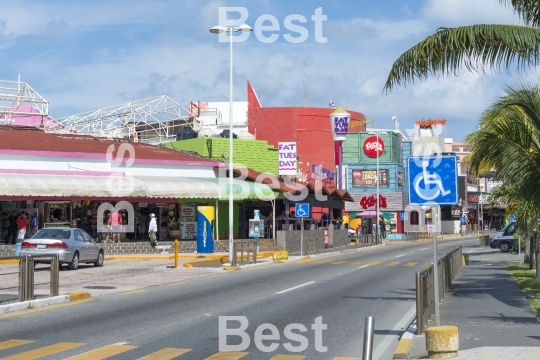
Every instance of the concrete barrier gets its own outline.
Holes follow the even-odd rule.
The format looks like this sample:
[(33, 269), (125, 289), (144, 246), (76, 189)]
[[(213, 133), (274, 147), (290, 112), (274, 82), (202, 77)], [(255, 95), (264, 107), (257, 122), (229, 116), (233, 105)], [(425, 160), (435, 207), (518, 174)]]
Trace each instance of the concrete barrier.
[(436, 326), (432, 327), (428, 327), (425, 334), (426, 342), (426, 349), (431, 359), (448, 359), (457, 356), (457, 352), (459, 348), (458, 328), (455, 326)]

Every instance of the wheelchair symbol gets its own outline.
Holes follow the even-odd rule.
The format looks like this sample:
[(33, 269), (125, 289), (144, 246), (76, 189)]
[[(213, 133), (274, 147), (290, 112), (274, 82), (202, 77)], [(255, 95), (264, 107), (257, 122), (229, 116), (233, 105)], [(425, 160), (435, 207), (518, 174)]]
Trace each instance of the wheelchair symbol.
[[(423, 170), (421, 174), (418, 174), (415, 178), (413, 183), (415, 192), (418, 196), (424, 200), (428, 201), (433, 200), (442, 194), (442, 196), (446, 196), (452, 192), (449, 190), (445, 190), (442, 181), (441, 177), (436, 173), (429, 173), (427, 169), (429, 162), (427, 161), (422, 161), (422, 166)], [(435, 185), (435, 187), (431, 187), (430, 185)], [(423, 183), (423, 187), (421, 187), (421, 183)]]
[(299, 217), (303, 217), (307, 215), (307, 212), (303, 209), (301, 205), (298, 205), (297, 208), (296, 215)]

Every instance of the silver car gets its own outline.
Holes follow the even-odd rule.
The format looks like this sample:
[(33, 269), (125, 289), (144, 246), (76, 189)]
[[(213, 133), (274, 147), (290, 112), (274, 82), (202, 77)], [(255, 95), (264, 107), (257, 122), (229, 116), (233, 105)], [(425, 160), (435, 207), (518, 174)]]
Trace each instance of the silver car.
[[(104, 260), (104, 250), (90, 235), (83, 230), (75, 228), (44, 228), (38, 231), (31, 239), (27, 239), (22, 242), (20, 254), (25, 255), (58, 254), (60, 265), (67, 262), (69, 269), (74, 270), (78, 269), (80, 263), (92, 263), (97, 267), (103, 266)], [(42, 263), (50, 263), (50, 259), (44, 258), (37, 258), (35, 262)]]

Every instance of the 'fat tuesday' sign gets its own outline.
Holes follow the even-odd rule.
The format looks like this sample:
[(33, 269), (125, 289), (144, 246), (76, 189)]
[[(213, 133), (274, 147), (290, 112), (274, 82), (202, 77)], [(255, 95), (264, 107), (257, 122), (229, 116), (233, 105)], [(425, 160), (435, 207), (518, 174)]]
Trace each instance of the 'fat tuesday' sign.
[(296, 142), (278, 142), (278, 157), (279, 175), (297, 175), (297, 157)]

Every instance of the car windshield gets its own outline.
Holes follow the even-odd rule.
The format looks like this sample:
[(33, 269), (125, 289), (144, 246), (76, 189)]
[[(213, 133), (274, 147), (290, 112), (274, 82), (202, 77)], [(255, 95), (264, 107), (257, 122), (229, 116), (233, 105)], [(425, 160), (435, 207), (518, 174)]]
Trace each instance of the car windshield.
[(512, 225), (513, 227), (514, 222), (511, 222), (509, 223), (500, 231), (504, 232), (508, 230)]
[(62, 240), (69, 239), (71, 230), (69, 229), (52, 229), (48, 228), (50, 229), (42, 229), (37, 232), (32, 238), (33, 239), (58, 239)]

